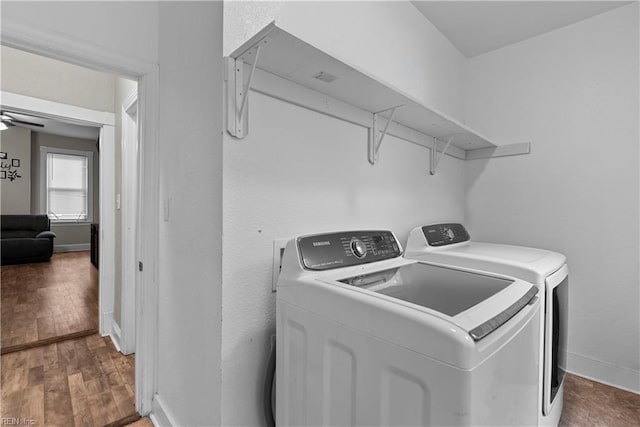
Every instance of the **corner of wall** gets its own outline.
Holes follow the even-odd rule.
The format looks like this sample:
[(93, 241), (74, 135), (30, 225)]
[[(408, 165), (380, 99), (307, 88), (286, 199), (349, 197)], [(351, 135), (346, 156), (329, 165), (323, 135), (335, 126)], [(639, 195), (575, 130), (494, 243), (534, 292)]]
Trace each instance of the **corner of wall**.
[(152, 407), (152, 411), (150, 417), (154, 425), (158, 427), (167, 427), (178, 426), (180, 425), (176, 420), (175, 416), (159, 394), (155, 394), (153, 400)]

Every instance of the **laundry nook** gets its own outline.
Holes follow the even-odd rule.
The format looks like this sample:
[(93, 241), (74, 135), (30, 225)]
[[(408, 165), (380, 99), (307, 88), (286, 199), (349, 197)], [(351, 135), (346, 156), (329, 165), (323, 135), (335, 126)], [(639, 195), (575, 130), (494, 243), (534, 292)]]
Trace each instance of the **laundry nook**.
[(0, 234), (0, 382), (3, 424), (41, 426), (250, 426), (273, 427), (358, 426), (445, 426), (636, 427), (640, 425), (640, 10), (639, 1), (385, 1), (165, 0), (2, 2), (0, 21)]

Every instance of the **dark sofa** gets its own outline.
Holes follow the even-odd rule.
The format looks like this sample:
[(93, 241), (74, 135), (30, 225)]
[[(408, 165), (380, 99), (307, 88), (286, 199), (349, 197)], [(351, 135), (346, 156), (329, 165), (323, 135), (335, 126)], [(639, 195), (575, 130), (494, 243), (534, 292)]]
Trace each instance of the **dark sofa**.
[(47, 215), (0, 215), (0, 237), (1, 265), (41, 262), (47, 261), (51, 258), (53, 251), (53, 241), (56, 236), (50, 229), (50, 221)]

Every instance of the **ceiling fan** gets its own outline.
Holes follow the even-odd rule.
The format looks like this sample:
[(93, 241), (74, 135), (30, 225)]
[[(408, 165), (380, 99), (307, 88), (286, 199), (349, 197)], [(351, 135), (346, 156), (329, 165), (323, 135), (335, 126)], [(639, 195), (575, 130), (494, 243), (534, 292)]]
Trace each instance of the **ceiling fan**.
[(5, 127), (18, 125), (38, 127), (43, 128), (44, 124), (32, 122), (27, 121), (18, 119), (14, 117), (9, 113), (1, 111), (0, 114), (0, 118), (1, 122)]

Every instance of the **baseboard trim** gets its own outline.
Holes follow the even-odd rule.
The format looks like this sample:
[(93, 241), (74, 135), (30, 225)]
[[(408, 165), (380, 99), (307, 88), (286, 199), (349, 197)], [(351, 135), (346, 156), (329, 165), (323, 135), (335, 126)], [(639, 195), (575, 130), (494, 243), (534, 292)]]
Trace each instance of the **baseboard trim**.
[(635, 370), (594, 359), (581, 355), (572, 353), (568, 353), (568, 371), (576, 375), (583, 377), (608, 385), (635, 393), (640, 395), (640, 371)]
[(152, 406), (152, 412), (150, 416), (154, 426), (163, 427), (171, 427), (180, 425), (175, 421), (175, 418), (162, 399), (158, 394), (155, 394), (153, 399)]
[(153, 413), (152, 413), (148, 415), (149, 418), (154, 427), (159, 427), (162, 425), (160, 425), (158, 420)]
[(111, 331), (109, 335), (113, 343), (117, 350), (117, 351), (122, 352), (121, 347), (121, 329), (113, 317), (111, 320)]
[(90, 243), (85, 244), (74, 244), (58, 245), (54, 245), (54, 253), (65, 252), (87, 251), (91, 249), (91, 247)]
[(113, 318), (113, 311), (108, 311), (110, 312), (105, 312), (101, 313), (100, 332), (101, 336), (110, 336), (112, 333), (112, 328), (114, 323)]

